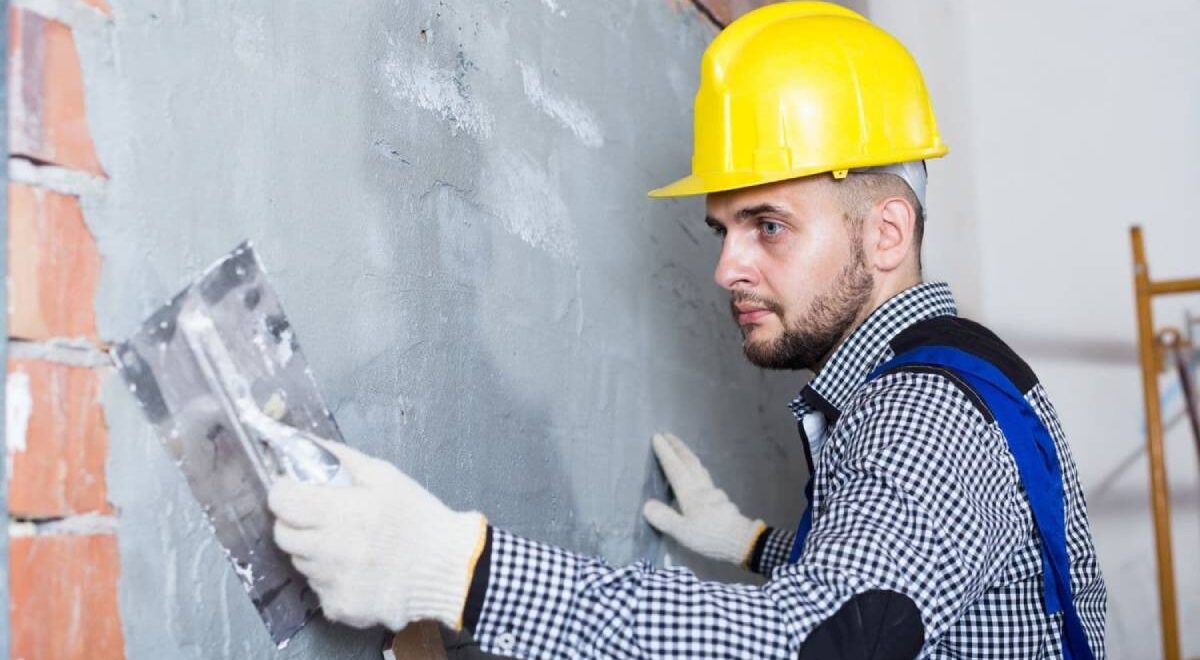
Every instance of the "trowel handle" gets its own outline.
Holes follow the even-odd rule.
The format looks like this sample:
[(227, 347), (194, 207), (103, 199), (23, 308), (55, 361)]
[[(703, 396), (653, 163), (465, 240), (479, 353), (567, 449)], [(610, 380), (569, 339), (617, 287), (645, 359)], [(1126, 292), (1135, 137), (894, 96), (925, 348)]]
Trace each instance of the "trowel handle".
[(329, 459), (336, 467), (326, 483), (332, 486), (346, 487), (354, 485), (349, 473), (341, 463), (339, 459), (325, 448), (318, 445), (318, 448), (329, 455)]
[(283, 447), (279, 447), (284, 470), (291, 476), (299, 481), (309, 483), (327, 484), (333, 486), (352, 486), (353, 482), (348, 472), (335, 455), (323, 446), (322, 442), (330, 442), (305, 431), (298, 430), (285, 442)]
[(347, 486), (352, 485), (352, 480), (337, 457), (323, 445), (327, 442), (331, 442), (304, 430), (283, 423), (267, 415), (247, 396), (237, 400), (238, 418), (264, 440), (276, 459), (278, 469), (301, 482)]
[(328, 483), (330, 486), (348, 487), (353, 485), (353, 482), (348, 472), (339, 465), (337, 472), (333, 476)]

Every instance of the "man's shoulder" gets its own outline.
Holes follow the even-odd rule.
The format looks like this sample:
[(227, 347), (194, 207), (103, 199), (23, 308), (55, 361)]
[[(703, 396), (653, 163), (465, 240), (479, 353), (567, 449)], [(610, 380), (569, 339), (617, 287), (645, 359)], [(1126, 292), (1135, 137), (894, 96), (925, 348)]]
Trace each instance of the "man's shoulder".
[[(860, 449), (900, 441), (908, 443), (925, 439), (938, 443), (948, 435), (964, 440), (972, 435), (982, 440), (994, 435), (994, 417), (980, 394), (955, 370), (934, 364), (916, 364), (889, 371), (863, 384), (848, 402), (839, 421), (839, 435)], [(1027, 363), (994, 333), (979, 323), (958, 316), (941, 316), (915, 323), (898, 334), (890, 343), (891, 354), (896, 355), (918, 348), (939, 347), (957, 349), (982, 359), (995, 366), (1024, 394), (1038, 387), (1037, 377)]]
[(1038, 383), (1037, 376), (1027, 362), (994, 332), (980, 323), (963, 317), (946, 315), (923, 320), (911, 325), (896, 335), (889, 343), (892, 354), (898, 355), (917, 348), (942, 347), (956, 349), (979, 358), (993, 365), (1023, 393), (1029, 393)]
[[(948, 413), (968, 402), (988, 423), (994, 419), (983, 399), (955, 369), (936, 363), (924, 361), (889, 370), (881, 376), (862, 384), (848, 409), (866, 407), (867, 411), (876, 413), (894, 406), (903, 406), (924, 417)], [(962, 317), (946, 315), (920, 321), (899, 332), (889, 343), (890, 358), (919, 349), (947, 349), (968, 354), (993, 366), (1023, 394), (1027, 395), (1038, 387), (1038, 378), (1029, 364), (995, 333), (980, 323)]]

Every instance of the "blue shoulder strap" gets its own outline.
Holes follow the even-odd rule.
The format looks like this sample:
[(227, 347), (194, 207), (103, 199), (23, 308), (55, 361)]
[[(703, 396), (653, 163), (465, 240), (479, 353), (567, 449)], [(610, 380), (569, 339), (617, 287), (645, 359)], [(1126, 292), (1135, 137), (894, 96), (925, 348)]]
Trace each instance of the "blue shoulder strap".
[[(907, 351), (882, 364), (869, 377), (869, 381), (891, 371), (910, 366), (931, 366), (950, 370), (968, 385), (985, 403), (1002, 430), (1014, 459), (1029, 501), (1041, 543), (1044, 603), (1048, 613), (1063, 615), (1063, 651), (1065, 660), (1090, 660), (1095, 657), (1088, 644), (1082, 623), (1075, 608), (1071, 585), (1069, 555), (1067, 549), (1064, 489), (1060, 464), (1052, 436), (1021, 392), (1002, 371), (988, 361), (956, 348), (944, 346), (922, 346)], [(812, 523), (810, 507), (805, 510), (792, 551), (791, 561), (797, 561)], [(805, 491), (811, 503), (811, 480)]]

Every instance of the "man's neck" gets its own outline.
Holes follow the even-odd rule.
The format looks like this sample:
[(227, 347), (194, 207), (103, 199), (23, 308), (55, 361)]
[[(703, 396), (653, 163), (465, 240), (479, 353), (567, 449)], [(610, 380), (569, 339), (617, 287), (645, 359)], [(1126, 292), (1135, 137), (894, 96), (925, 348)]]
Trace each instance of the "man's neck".
[(919, 273), (900, 277), (884, 279), (877, 279), (877, 286), (868, 303), (864, 305), (851, 329), (847, 332), (843, 339), (848, 336), (856, 329), (876, 310), (885, 303), (904, 291), (916, 286), (923, 281)]
[(919, 274), (905, 277), (892, 278), (882, 281), (877, 280), (877, 286), (868, 301), (863, 305), (853, 323), (849, 325), (831, 351), (821, 359), (820, 363), (812, 371), (819, 372), (841, 344), (861, 326), (872, 313), (889, 300), (906, 290), (918, 285), (923, 281)]

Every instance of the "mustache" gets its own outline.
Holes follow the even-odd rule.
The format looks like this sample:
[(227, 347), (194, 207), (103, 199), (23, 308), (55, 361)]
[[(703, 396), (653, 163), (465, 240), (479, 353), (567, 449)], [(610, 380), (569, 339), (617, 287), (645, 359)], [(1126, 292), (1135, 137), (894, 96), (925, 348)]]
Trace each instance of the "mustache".
[(770, 311), (778, 316), (782, 319), (783, 313), (783, 307), (778, 303), (768, 298), (749, 292), (742, 291), (733, 293), (730, 300), (730, 312), (736, 320), (738, 313), (736, 306), (739, 304), (749, 304), (760, 307)]

